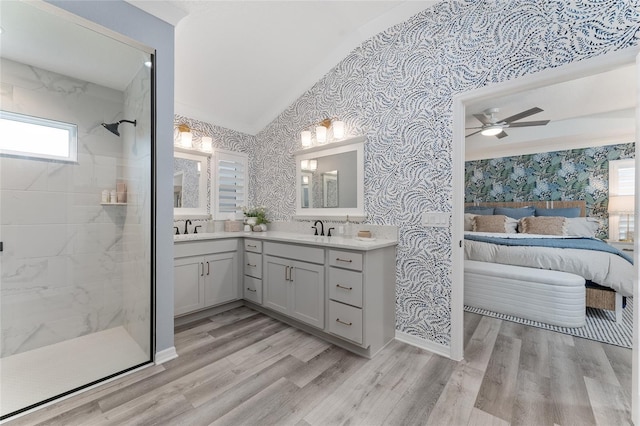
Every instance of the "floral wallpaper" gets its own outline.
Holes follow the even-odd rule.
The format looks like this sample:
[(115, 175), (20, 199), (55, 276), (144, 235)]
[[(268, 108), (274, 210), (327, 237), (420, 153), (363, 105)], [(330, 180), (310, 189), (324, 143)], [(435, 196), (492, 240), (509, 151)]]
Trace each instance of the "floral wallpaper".
[(368, 224), (399, 226), (396, 268), (396, 327), (399, 332), (449, 347), (451, 326), (450, 304), (452, 261), (450, 228), (426, 228), (420, 223), (423, 211), (452, 211), (452, 99), (456, 94), (632, 46), (639, 44), (640, 0), (459, 0), (445, 0), (366, 41), (352, 52), (252, 139), (246, 140), (250, 155), (250, 199), (252, 203), (266, 206), (273, 221), (288, 221), (295, 215), (295, 166), (292, 153), (300, 148), (300, 130), (327, 117), (338, 117), (346, 123), (347, 136), (365, 135), (365, 208)]
[(426, 228), (421, 223), (421, 213), (427, 210), (449, 212), (452, 208), (452, 98), (457, 94), (493, 83), (506, 81), (542, 70), (637, 45), (640, 25), (640, 2), (625, 0), (540, 1), (536, 0), (467, 0), (440, 2), (403, 23), (390, 28), (366, 41), (352, 52), (257, 135), (257, 143), (251, 163), (251, 194), (255, 203), (265, 205), (277, 220), (289, 220), (295, 213), (295, 165), (291, 153), (299, 148), (299, 131), (327, 117), (338, 117), (345, 122), (348, 136), (365, 135), (365, 210), (370, 224), (399, 226), (396, 273), (396, 330), (445, 346), (450, 344), (451, 244), (451, 230), (447, 228)]
[(608, 238), (608, 216), (607, 212), (609, 161), (635, 157), (635, 143), (625, 143), (600, 147), (543, 153), (465, 162), (465, 202), (514, 201), (533, 201), (586, 200), (587, 216), (599, 217), (601, 225), (597, 237)]

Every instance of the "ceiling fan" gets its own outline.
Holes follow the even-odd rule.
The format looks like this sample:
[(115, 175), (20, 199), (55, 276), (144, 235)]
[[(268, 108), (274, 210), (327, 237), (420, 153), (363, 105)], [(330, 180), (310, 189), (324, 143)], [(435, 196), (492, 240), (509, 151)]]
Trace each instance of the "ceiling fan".
[(535, 107), (501, 120), (500, 120), (495, 116), (499, 112), (499, 108), (488, 108), (481, 114), (472, 115), (482, 123), (482, 127), (472, 127), (466, 129), (480, 129), (466, 136), (467, 137), (480, 133), (485, 136), (495, 136), (498, 138), (503, 138), (509, 135), (503, 131), (506, 128), (525, 127), (534, 126), (542, 126), (548, 124), (550, 120), (546, 120), (522, 122), (515, 122), (517, 121), (543, 111), (541, 108)]

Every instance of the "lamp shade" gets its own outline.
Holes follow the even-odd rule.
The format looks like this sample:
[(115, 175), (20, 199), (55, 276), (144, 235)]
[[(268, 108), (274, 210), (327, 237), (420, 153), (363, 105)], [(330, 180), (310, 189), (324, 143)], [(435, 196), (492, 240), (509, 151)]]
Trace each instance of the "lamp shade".
[(301, 143), (303, 147), (310, 147), (312, 143), (311, 136), (311, 131), (302, 131), (301, 134)]
[(202, 146), (202, 150), (206, 152), (212, 152), (212, 138), (207, 136), (203, 136), (201, 139)]
[(342, 121), (334, 121), (332, 125), (333, 129), (333, 135), (334, 139), (339, 140), (343, 138), (345, 133), (345, 123)]
[(316, 139), (318, 143), (319, 144), (323, 144), (327, 142), (327, 128), (323, 126), (317, 126), (316, 129)]
[(625, 195), (623, 196), (610, 196), (608, 204), (608, 212), (611, 214), (633, 214), (635, 210), (635, 197), (632, 195)]

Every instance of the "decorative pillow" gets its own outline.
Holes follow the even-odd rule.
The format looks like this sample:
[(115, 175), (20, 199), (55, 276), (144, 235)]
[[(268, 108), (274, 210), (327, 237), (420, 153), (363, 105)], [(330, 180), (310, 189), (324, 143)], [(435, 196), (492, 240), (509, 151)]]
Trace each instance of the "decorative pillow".
[(493, 215), (494, 213), (494, 208), (492, 207), (474, 206), (470, 206), (465, 208), (465, 213), (470, 213), (478, 215)]
[(589, 237), (595, 237), (596, 233), (599, 228), (599, 221), (597, 218), (587, 217), (578, 217), (574, 218), (566, 218), (566, 235), (572, 236)]
[(464, 231), (472, 231), (473, 229), (473, 219), (478, 215), (470, 213), (465, 213), (464, 216)]
[(537, 208), (535, 210), (535, 216), (550, 216), (570, 218), (576, 218), (580, 217), (581, 210), (578, 206), (574, 208), (551, 208), (553, 209)]
[(528, 206), (528, 207), (517, 208), (513, 208), (497, 207), (493, 210), (495, 215), (504, 215), (516, 219), (520, 219), (529, 216), (533, 216), (535, 212), (535, 207)]
[(562, 217), (554, 217), (550, 216), (542, 217), (535, 217), (531, 216), (520, 219), (519, 229), (521, 233), (547, 235), (566, 235), (566, 218)]
[(516, 229), (518, 222), (517, 220), (503, 215), (493, 215), (489, 216), (485, 215), (478, 215), (473, 218), (473, 231), (478, 232), (512, 233), (516, 233)]

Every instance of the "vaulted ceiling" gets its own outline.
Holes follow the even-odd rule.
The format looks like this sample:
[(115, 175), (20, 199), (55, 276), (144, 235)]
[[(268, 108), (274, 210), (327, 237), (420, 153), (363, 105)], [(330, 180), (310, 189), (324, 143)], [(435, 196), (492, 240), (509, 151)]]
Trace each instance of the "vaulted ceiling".
[(436, 1), (185, 1), (149, 2), (132, 0), (131, 3), (176, 25), (175, 113), (255, 135), (363, 41), (429, 7)]

